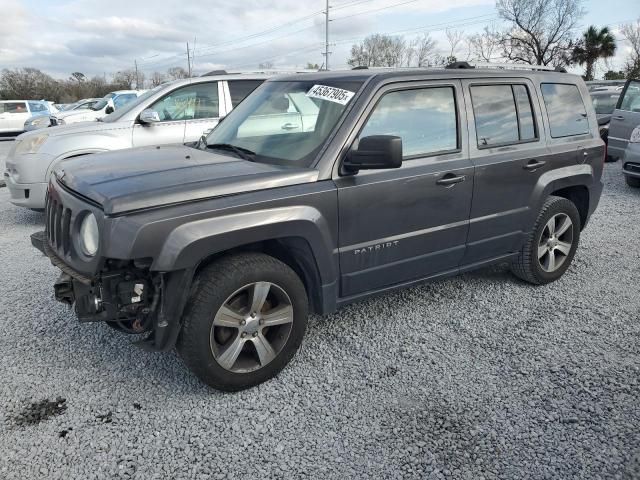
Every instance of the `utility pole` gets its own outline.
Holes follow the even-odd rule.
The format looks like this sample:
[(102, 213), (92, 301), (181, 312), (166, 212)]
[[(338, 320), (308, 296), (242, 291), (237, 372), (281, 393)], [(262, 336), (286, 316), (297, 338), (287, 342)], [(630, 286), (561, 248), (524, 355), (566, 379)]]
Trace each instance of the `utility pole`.
[(331, 52), (329, 52), (329, 21), (330, 23), (329, 15), (329, 11), (330, 7), (329, 4), (329, 0), (326, 0), (325, 21), (325, 51), (323, 55), (325, 56), (325, 70), (329, 70), (329, 56)]
[(195, 70), (195, 56), (196, 42), (197, 38), (198, 37), (194, 36), (194, 40), (193, 47), (191, 50), (191, 66), (192, 70)]
[(187, 41), (186, 46), (187, 53), (188, 71), (188, 77), (191, 78), (191, 64), (190, 53), (189, 44)]
[(137, 59), (134, 59), (135, 70), (136, 80), (136, 89), (139, 89), (139, 76), (138, 72)]

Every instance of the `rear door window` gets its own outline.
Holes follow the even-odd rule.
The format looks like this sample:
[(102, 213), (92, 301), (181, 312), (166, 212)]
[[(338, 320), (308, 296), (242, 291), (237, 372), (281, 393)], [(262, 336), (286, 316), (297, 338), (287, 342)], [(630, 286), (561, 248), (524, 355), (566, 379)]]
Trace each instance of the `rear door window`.
[(552, 137), (556, 138), (586, 134), (589, 132), (589, 127), (586, 109), (579, 90), (576, 85), (569, 84), (543, 83), (541, 88), (547, 112)]
[(537, 139), (536, 128), (531, 103), (531, 99), (528, 91), (526, 85), (513, 85), (513, 93), (516, 100), (516, 104), (518, 112), (520, 140), (522, 141)]
[(228, 83), (232, 104), (234, 108), (247, 96), (256, 89), (259, 85), (263, 83), (263, 80), (229, 80)]
[(518, 84), (499, 84), (494, 85), (483, 85), (470, 87), (476, 128), (477, 144), (480, 148), (531, 141), (537, 139), (536, 129), (530, 97), (527, 86)]

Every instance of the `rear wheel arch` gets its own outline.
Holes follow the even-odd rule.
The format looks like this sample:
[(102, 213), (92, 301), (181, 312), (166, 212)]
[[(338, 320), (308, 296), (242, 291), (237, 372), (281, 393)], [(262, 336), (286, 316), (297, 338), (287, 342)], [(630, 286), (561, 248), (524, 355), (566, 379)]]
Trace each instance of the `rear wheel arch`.
[(549, 196), (555, 196), (564, 198), (572, 202), (576, 207), (579, 213), (581, 223), (580, 228), (582, 230), (586, 224), (588, 217), (590, 198), (590, 194), (588, 188), (583, 185), (574, 185), (576, 186), (566, 187), (552, 192)]

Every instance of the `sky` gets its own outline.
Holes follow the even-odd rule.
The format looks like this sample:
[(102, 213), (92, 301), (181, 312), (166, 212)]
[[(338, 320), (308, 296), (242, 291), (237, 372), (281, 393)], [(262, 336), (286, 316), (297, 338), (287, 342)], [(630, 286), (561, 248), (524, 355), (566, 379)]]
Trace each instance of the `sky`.
[[(148, 76), (155, 71), (163, 72), (174, 66), (187, 67), (187, 41), (194, 50), (194, 73), (199, 74), (215, 69), (256, 70), (260, 63), (268, 62), (281, 69), (305, 68), (307, 62), (324, 64), (325, 0), (204, 0), (192, 1), (158, 0), (138, 2), (117, 0), (0, 0), (0, 12), (4, 18), (0, 27), (0, 68), (34, 67), (59, 78), (67, 78), (71, 72), (79, 71), (88, 76), (110, 75), (116, 71), (134, 67), (134, 63)], [(446, 28), (474, 33), (491, 24), (500, 25), (493, 0), (330, 0), (330, 68), (345, 68), (351, 45), (372, 33), (403, 34), (408, 40), (427, 31), (437, 42), (438, 53), (447, 55), (450, 48), (445, 35)], [(586, 12), (576, 36), (588, 25), (609, 26), (618, 40), (618, 53), (607, 65), (601, 64), (597, 73), (622, 66), (629, 47), (618, 32), (619, 25), (640, 19), (640, 2), (636, 0), (588, 0), (583, 2)], [(461, 45), (456, 53), (459, 59), (465, 57), (466, 49)]]

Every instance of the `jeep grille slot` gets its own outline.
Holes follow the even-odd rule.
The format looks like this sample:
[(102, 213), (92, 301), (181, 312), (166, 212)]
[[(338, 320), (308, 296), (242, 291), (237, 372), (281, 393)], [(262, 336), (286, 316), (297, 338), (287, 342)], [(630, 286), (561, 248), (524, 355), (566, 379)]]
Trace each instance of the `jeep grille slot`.
[(62, 253), (69, 253), (70, 247), (70, 229), (72, 212), (57, 201), (53, 200), (49, 197), (46, 204), (46, 222), (45, 227), (48, 240), (52, 248)]

